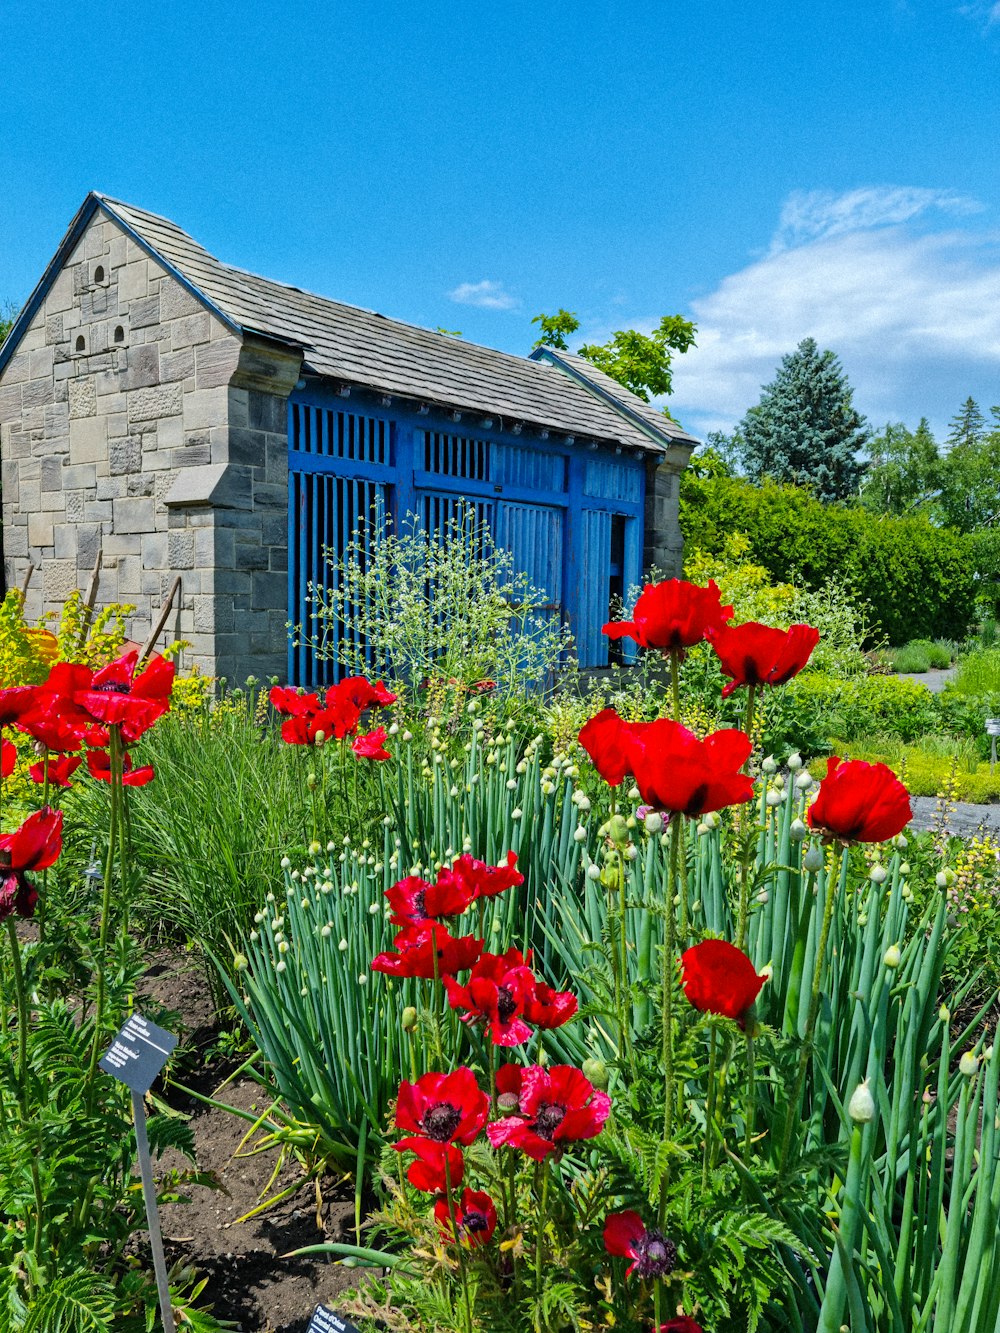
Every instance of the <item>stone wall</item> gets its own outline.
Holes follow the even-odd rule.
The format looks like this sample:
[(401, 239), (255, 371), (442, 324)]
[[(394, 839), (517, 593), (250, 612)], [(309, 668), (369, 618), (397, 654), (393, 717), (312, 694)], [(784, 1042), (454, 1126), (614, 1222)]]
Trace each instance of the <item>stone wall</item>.
[(651, 462), (647, 467), (645, 513), (645, 542), (643, 556), (643, 567), (646, 572), (653, 567), (666, 577), (679, 577), (682, 571), (684, 543), (679, 521), (679, 500), (680, 478), (690, 458), (693, 446), (674, 444), (659, 463)]
[(129, 633), (142, 642), (176, 575), (181, 576), (181, 593), (164, 636), (189, 641), (186, 663), (232, 678), (284, 670), (286, 514), (285, 400), (298, 374), (298, 356), (281, 347), (253, 347), (238, 338), (111, 220), (98, 211), (71, 253), (0, 378), (0, 456), (2, 460), (4, 561), (7, 586), (20, 585), (29, 561), (35, 565), (27, 602), (29, 618), (57, 608), (72, 590), (85, 587), (99, 548), (104, 556), (97, 603), (127, 602), (136, 606)]

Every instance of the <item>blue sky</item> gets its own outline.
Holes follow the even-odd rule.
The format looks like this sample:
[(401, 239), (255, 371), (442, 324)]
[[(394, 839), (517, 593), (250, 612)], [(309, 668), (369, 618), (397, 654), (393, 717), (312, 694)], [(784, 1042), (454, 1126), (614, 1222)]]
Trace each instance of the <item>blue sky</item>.
[(96, 188), (172, 218), (224, 260), (322, 293), (512, 351), (530, 350), (533, 315), (565, 306), (581, 315), (581, 337), (602, 339), (618, 327), (651, 327), (662, 313), (685, 312), (699, 324), (698, 348), (677, 361), (672, 409), (696, 433), (730, 425), (753, 403), (783, 354), (808, 334), (839, 354), (855, 387), (857, 405), (875, 422), (928, 415), (939, 432), (969, 393), (986, 406), (1000, 401), (1000, 8), (996, 0), (842, 0), (838, 6), (771, 0), (579, 0), (571, 5), (469, 5), (467, 0), (264, 5), (175, 0), (169, 5), (100, 7), (7, 0), (3, 7), (0, 300), (24, 301), (88, 189)]

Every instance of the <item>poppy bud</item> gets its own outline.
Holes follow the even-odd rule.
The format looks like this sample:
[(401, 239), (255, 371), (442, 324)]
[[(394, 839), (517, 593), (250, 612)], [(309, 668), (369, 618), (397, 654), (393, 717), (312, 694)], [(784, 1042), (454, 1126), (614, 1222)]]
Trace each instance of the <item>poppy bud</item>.
[(766, 798), (766, 806), (773, 808), (781, 804), (783, 798), (780, 791), (773, 788), (767, 791)]
[(595, 1088), (602, 1090), (606, 1089), (608, 1085), (608, 1073), (606, 1065), (601, 1059), (594, 1057), (587, 1057), (581, 1066), (582, 1072)]
[(869, 1080), (865, 1079), (856, 1088), (849, 1102), (848, 1111), (851, 1119), (858, 1124), (870, 1123), (875, 1117), (875, 1105), (873, 1096), (869, 1088)]
[(911, 872), (911, 865), (907, 862), (902, 862), (899, 867), (900, 874), (903, 876), (908, 876)]
[(808, 871), (817, 871), (822, 868), (824, 860), (823, 852), (821, 848), (813, 844), (806, 852), (803, 858), (803, 862), (804, 868)]
[(796, 775), (794, 784), (796, 789), (801, 790), (805, 790), (811, 786), (813, 782), (813, 778), (808, 769), (803, 769)]
[(898, 944), (892, 944), (887, 949), (884, 955), (884, 964), (888, 969), (893, 970), (899, 966), (901, 959), (901, 952)]
[(792, 841), (799, 842), (803, 841), (807, 835), (807, 827), (801, 819), (796, 818), (791, 824), (789, 828), (789, 835)]
[(609, 836), (616, 845), (623, 845), (628, 842), (628, 828), (626, 819), (621, 814), (615, 814), (609, 822)]
[(317, 777), (315, 773), (310, 773), (307, 775), (306, 782), (307, 787), (310, 791), (315, 790), (317, 783)]
[(498, 1109), (507, 1114), (515, 1112), (519, 1109), (520, 1100), (518, 1094), (511, 1092), (506, 1092), (500, 1094), (497, 1100)]
[(411, 1033), (416, 1030), (418, 1018), (417, 1011), (414, 1006), (407, 1006), (402, 1010), (401, 1021), (404, 1032)]
[(764, 759), (761, 766), (764, 773), (770, 775), (777, 773), (777, 764), (772, 756), (769, 756)]

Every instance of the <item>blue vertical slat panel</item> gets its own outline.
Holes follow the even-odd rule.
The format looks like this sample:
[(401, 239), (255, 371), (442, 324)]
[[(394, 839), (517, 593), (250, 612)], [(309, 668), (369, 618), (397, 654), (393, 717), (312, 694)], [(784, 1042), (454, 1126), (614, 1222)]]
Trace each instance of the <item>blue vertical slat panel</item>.
[(581, 603), (579, 625), (577, 631), (577, 644), (580, 666), (585, 667), (605, 667), (608, 663), (608, 642), (601, 629), (608, 617), (608, 596), (610, 572), (612, 515), (607, 510), (583, 510), (582, 520), (583, 538), (583, 567), (586, 572), (580, 584)]
[[(643, 539), (642, 522), (640, 518), (635, 517), (625, 520), (624, 560), (623, 580), (626, 603), (631, 589), (639, 586), (642, 575), (642, 551)], [(624, 661), (628, 664), (634, 663), (638, 657), (638, 645), (631, 639), (626, 638), (621, 641)]]

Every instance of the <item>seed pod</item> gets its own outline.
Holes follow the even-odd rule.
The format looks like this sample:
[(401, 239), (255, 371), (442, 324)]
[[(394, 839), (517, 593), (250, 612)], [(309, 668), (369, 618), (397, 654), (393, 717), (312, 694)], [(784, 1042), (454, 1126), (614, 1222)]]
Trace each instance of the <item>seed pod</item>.
[(857, 1087), (851, 1097), (848, 1108), (848, 1112), (851, 1118), (855, 1123), (862, 1124), (871, 1122), (875, 1115), (875, 1102), (869, 1087), (869, 1080), (865, 1079)]

